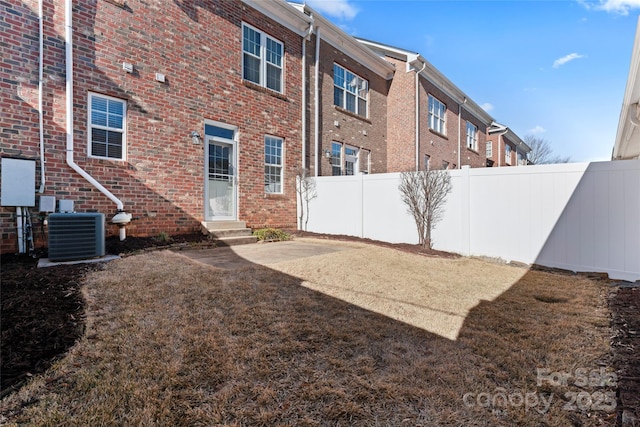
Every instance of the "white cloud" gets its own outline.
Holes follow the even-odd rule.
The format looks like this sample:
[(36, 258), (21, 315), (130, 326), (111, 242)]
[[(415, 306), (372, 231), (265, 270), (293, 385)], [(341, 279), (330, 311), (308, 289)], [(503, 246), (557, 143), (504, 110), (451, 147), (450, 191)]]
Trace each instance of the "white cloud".
[(528, 133), (535, 135), (544, 133), (545, 131), (546, 133), (546, 129), (539, 125), (536, 125), (536, 126), (528, 131)]
[(579, 3), (583, 5), (586, 9), (590, 10), (594, 10), (605, 11), (611, 13), (616, 13), (622, 15), (628, 15), (630, 10), (636, 9), (640, 8), (640, 0), (599, 0), (595, 2), (591, 2), (584, 0), (578, 0)]
[(318, 11), (333, 17), (345, 20), (350, 20), (354, 18), (359, 11), (349, 0), (307, 0), (307, 4)]
[(494, 106), (490, 103), (487, 102), (482, 104), (481, 103), (480, 107), (487, 112), (489, 112), (493, 110), (494, 108)]
[(558, 68), (563, 65), (567, 63), (576, 59), (584, 58), (586, 56), (576, 53), (572, 53), (570, 54), (560, 58), (556, 59), (553, 64), (553, 68)]

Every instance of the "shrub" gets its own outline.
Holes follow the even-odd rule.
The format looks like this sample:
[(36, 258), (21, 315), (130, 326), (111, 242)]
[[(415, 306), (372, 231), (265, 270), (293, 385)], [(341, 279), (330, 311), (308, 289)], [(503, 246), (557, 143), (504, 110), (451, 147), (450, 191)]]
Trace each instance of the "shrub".
[(264, 228), (253, 231), (253, 235), (256, 236), (259, 241), (285, 241), (290, 240), (290, 235), (287, 233), (281, 230), (270, 228)]

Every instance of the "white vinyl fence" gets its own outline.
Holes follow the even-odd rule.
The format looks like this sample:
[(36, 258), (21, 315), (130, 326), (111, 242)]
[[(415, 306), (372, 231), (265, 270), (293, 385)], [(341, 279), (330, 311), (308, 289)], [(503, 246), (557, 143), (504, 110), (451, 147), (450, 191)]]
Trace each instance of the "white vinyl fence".
[[(556, 267), (574, 271), (607, 272), (612, 279), (640, 280), (640, 160), (493, 168), (450, 170), (453, 189), (446, 201), (444, 219), (436, 225), (433, 234), (434, 248), (466, 255), (497, 257), (505, 260)], [(400, 173), (316, 178), (317, 197), (310, 202), (308, 232), (350, 235), (395, 243), (418, 243), (415, 223), (402, 202), (398, 188)]]

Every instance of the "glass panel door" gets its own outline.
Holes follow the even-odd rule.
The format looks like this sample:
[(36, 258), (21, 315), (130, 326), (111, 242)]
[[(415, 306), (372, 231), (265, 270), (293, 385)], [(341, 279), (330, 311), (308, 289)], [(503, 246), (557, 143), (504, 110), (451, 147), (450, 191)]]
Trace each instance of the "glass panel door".
[(207, 187), (207, 220), (236, 220), (236, 189), (235, 144), (231, 141), (227, 142), (221, 138), (215, 137), (206, 137), (207, 155), (206, 159)]

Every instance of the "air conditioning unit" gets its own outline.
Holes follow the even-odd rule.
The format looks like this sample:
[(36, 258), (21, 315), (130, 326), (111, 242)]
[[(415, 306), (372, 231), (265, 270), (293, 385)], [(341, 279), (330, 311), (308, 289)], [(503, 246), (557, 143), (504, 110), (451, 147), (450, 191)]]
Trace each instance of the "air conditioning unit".
[(105, 256), (105, 218), (104, 214), (98, 213), (54, 213), (49, 215), (48, 223), (49, 227), (48, 251), (50, 261), (70, 261)]

